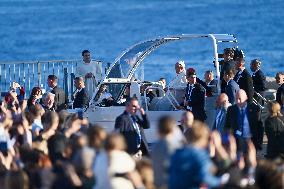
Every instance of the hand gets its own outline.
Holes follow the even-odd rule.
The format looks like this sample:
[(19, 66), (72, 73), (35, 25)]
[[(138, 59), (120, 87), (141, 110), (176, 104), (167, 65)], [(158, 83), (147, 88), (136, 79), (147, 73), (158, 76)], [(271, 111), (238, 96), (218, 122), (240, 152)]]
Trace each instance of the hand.
[(86, 78), (92, 78), (93, 76), (94, 75), (90, 72), (86, 74), (85, 77)]
[(20, 88), (20, 87), (19, 83), (15, 82), (12, 82), (12, 88), (15, 89)]
[(136, 108), (140, 111), (141, 115), (145, 115), (145, 112), (143, 108), (139, 106), (139, 107)]

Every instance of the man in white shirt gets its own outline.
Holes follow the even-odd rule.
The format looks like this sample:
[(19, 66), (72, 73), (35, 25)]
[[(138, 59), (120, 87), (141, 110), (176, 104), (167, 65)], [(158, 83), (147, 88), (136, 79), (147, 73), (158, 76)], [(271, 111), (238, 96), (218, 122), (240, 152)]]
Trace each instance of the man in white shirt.
[(102, 62), (92, 60), (91, 57), (90, 51), (86, 50), (84, 50), (83, 52), (82, 50), (82, 55), (83, 59), (82, 64), (78, 65), (76, 71), (76, 76), (79, 76), (84, 78), (85, 80), (86, 88), (87, 92), (90, 97), (93, 96), (94, 91), (98, 84), (102, 79)]

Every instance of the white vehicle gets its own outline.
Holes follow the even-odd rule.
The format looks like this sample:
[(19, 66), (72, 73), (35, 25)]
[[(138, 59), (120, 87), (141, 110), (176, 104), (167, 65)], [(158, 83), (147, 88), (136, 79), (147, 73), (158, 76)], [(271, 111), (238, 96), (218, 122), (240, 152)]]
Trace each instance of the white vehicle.
[[(161, 37), (141, 42), (134, 45), (123, 52), (110, 67), (104, 79), (99, 86), (92, 99), (89, 106), (84, 113), (84, 117), (87, 117), (91, 123), (96, 123), (102, 125), (108, 132), (113, 130), (116, 117), (122, 113), (125, 109), (124, 100), (125, 102), (124, 95), (136, 96), (139, 100), (140, 104), (145, 110), (151, 124), (151, 128), (144, 131), (149, 143), (153, 142), (156, 138), (156, 124), (159, 118), (163, 115), (171, 115), (178, 121), (179, 121), (184, 110), (179, 110), (178, 106), (183, 100), (182, 98), (185, 94), (185, 88), (181, 89), (164, 91), (162, 87), (161, 83), (144, 78), (144, 67), (146, 70), (146, 63), (144, 66), (144, 59), (150, 55), (154, 51), (169, 44), (180, 43), (191, 43), (193, 39), (204, 40), (209, 44), (210, 55), (209, 59), (203, 60), (207, 62), (206, 69), (210, 69), (213, 70), (217, 80), (219, 81), (220, 74), (218, 58), (218, 53), (223, 53), (223, 49), (226, 47), (237, 47), (237, 40), (233, 35), (227, 34), (184, 34), (172, 36)], [(206, 97), (206, 106), (205, 108), (207, 116), (206, 122), (210, 127), (213, 124), (215, 115), (215, 102), (216, 98), (220, 92), (219, 84), (216, 93), (211, 97)], [(108, 97), (112, 96), (113, 102), (109, 103), (105, 100), (101, 99), (102, 93)], [(148, 95), (149, 91), (155, 93), (153, 98), (149, 98)], [(194, 67), (198, 71), (200, 65), (196, 64), (189, 67)], [(174, 68), (175, 62), (171, 61), (170, 64)], [(106, 87), (107, 93), (103, 92)], [(173, 69), (169, 71), (174, 73), (174, 69)], [(198, 77), (202, 77), (204, 76), (199, 74)]]

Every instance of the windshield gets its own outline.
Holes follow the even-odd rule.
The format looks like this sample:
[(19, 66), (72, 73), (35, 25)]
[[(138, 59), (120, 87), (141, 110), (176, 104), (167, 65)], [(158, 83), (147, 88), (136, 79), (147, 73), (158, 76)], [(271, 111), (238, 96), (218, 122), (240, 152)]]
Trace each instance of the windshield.
[(137, 61), (144, 53), (149, 48), (159, 40), (157, 39), (158, 40), (149, 41), (139, 44), (131, 48), (125, 53), (116, 61), (114, 65), (111, 69), (107, 77), (108, 78), (127, 78), (133, 67)]

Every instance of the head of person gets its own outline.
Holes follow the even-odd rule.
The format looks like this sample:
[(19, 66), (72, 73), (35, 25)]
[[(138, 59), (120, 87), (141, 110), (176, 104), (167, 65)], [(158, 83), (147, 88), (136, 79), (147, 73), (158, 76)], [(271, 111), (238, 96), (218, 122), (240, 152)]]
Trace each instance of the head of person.
[(235, 63), (235, 67), (237, 70), (242, 69), (245, 67), (245, 62), (244, 58), (240, 57), (238, 57), (237, 59), (236, 57)]
[(40, 99), (42, 96), (42, 91), (40, 87), (34, 87), (31, 92), (31, 95), (29, 95), (33, 98)]
[(159, 119), (158, 126), (158, 133), (160, 136), (161, 137), (165, 137), (169, 135), (173, 132), (173, 130), (176, 124), (175, 120), (170, 116), (163, 116)]
[(125, 96), (129, 97), (130, 95), (130, 85), (128, 84), (125, 86), (124, 95)]
[(166, 79), (164, 78), (160, 78), (159, 81), (161, 84), (163, 88), (163, 90), (166, 86)]
[(107, 87), (107, 85), (103, 84), (100, 86), (99, 92), (102, 93), (106, 91)]
[(197, 78), (195, 70), (192, 68), (188, 68), (186, 72), (186, 78), (189, 84), (195, 84), (196, 82), (196, 78)]
[(278, 72), (275, 77), (276, 81), (277, 84), (282, 85), (284, 82), (284, 72)]
[(56, 131), (59, 125), (59, 117), (57, 113), (56, 112), (48, 111), (44, 113), (41, 118), (41, 121), (43, 125), (45, 131), (52, 130), (52, 131)]
[(37, 104), (34, 104), (36, 105), (30, 107), (29, 111), (31, 114), (33, 118), (41, 118), (41, 117), (45, 112), (41, 105)]
[(84, 62), (86, 63), (90, 63), (91, 61), (91, 55), (89, 50), (83, 50), (82, 53), (82, 57)]
[(135, 115), (137, 111), (137, 109), (138, 109), (140, 108), (138, 100), (136, 97), (132, 97), (128, 99), (127, 98), (126, 105), (126, 109), (125, 107), (126, 112), (127, 112), (132, 115)]
[(236, 96), (236, 102), (237, 102), (236, 104), (241, 108), (242, 108), (247, 104), (247, 100), (248, 98), (246, 93), (243, 89), (239, 89), (241, 90), (237, 91)]
[(235, 71), (231, 69), (229, 70), (225, 70), (223, 78), (225, 82), (226, 81), (227, 82), (234, 78), (235, 74)]
[(251, 61), (250, 68), (252, 72), (254, 72), (258, 70), (259, 68), (260, 70), (261, 62), (259, 59), (254, 59)]
[(52, 108), (54, 104), (55, 100), (55, 94), (51, 93), (52, 92), (48, 92), (44, 94), (42, 100), (43, 98), (43, 101), (44, 105), (48, 108)]
[(126, 144), (124, 138), (121, 134), (117, 133), (112, 133), (108, 135), (105, 142), (105, 150), (109, 152), (115, 150), (124, 151), (126, 148)]
[(213, 80), (214, 78), (214, 74), (212, 70), (207, 70), (204, 75), (205, 82), (207, 82), (207, 83)]
[(181, 61), (176, 62), (175, 67), (176, 74), (178, 74), (182, 73), (185, 69), (185, 62), (183, 60), (179, 60)]
[(187, 128), (191, 128), (193, 124), (194, 120), (194, 116), (193, 116), (192, 112), (188, 111), (186, 111), (182, 114), (181, 121), (180, 120), (181, 124), (182, 125)]
[(224, 61), (227, 61), (233, 59), (234, 55), (234, 51), (233, 48), (225, 48), (224, 50), (223, 57)]
[(273, 102), (269, 102), (268, 105), (268, 110), (270, 114), (271, 117), (282, 116), (281, 111), (281, 107), (279, 103), (275, 101)]
[(188, 130), (188, 132), (185, 132), (185, 136), (188, 143), (194, 146), (201, 148), (207, 148), (209, 140), (210, 132), (208, 127), (205, 123), (198, 121), (194, 121), (193, 126), (192, 124), (191, 130)]
[(228, 97), (226, 93), (222, 93), (217, 97), (216, 102), (216, 108), (226, 107), (229, 102), (229, 101)]
[(89, 146), (95, 148), (97, 150), (101, 149), (102, 148), (104, 143), (107, 136), (107, 134), (106, 132), (101, 126), (97, 125), (90, 125), (89, 129), (88, 127), (87, 137), (88, 135)]
[(25, 171), (21, 170), (14, 170), (10, 171), (7, 171), (6, 175), (5, 176), (5, 184), (4, 188), (9, 189), (28, 189), (29, 187), (29, 178)]
[(75, 77), (74, 82), (74, 86), (77, 87), (75, 88), (79, 90), (85, 87), (84, 78), (82, 77)]
[(47, 79), (47, 83), (49, 87), (54, 88), (56, 85), (57, 87), (58, 78), (54, 75), (49, 75)]

